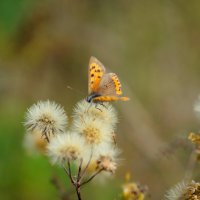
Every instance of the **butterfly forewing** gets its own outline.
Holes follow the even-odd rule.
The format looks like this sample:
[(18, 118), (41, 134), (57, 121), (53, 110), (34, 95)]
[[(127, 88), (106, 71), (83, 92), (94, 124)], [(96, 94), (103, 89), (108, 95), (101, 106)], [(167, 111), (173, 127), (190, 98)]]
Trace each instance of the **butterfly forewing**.
[(95, 92), (99, 89), (99, 87), (102, 77), (105, 72), (105, 68), (102, 63), (95, 58), (96, 57), (91, 57), (89, 63), (89, 70), (88, 75), (89, 79), (88, 86), (88, 90), (89, 94)]

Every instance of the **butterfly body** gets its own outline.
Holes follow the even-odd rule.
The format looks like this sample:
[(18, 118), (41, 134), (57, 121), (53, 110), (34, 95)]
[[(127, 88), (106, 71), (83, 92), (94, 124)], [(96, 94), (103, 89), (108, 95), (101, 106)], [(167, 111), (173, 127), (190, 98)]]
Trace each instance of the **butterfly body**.
[(100, 94), (96, 93), (91, 93), (91, 94), (87, 96), (86, 101), (90, 103), (94, 101), (94, 99), (101, 96)]
[(97, 93), (93, 93), (87, 96), (86, 100), (88, 103), (95, 102), (95, 103), (102, 102), (107, 102), (120, 100), (122, 101), (126, 101), (130, 99), (127, 97), (123, 97), (107, 96), (101, 96), (101, 95)]
[(86, 99), (89, 103), (92, 102), (99, 103), (97, 102), (102, 102), (119, 101), (117, 100), (126, 101), (130, 99), (127, 97), (121, 97), (122, 92), (121, 88), (121, 84), (116, 74), (112, 73), (105, 73), (105, 68), (103, 64), (97, 59), (95, 57), (91, 57), (89, 63), (89, 70), (88, 77), (89, 75), (88, 90), (89, 94), (87, 98)]

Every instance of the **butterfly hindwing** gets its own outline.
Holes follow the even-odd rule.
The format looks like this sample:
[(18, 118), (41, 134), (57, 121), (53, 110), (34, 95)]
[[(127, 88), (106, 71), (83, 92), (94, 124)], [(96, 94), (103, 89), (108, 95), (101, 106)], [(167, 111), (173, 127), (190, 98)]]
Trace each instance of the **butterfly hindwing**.
[(110, 75), (114, 83), (116, 92), (117, 95), (121, 95), (122, 94), (121, 85), (121, 84), (116, 74), (112, 73)]
[(97, 93), (103, 96), (117, 96), (122, 94), (121, 87), (121, 85), (118, 78), (116, 74), (112, 73), (107, 73), (109, 74), (104, 74), (100, 83), (99, 87), (97, 91)]
[(89, 93), (94, 92), (96, 92), (98, 90), (102, 77), (105, 72), (105, 68), (101, 62), (97, 59), (95, 57), (91, 57), (89, 63), (89, 70), (88, 75), (89, 79), (88, 86), (88, 91)]

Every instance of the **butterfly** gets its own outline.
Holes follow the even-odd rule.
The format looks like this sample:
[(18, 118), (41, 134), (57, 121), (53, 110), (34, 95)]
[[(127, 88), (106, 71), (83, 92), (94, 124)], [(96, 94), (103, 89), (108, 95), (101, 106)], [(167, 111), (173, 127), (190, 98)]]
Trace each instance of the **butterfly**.
[(89, 63), (88, 72), (88, 92), (89, 94), (86, 99), (88, 103), (93, 102), (99, 102), (104, 103), (102, 102), (119, 101), (117, 100), (126, 101), (130, 99), (127, 97), (121, 97), (122, 92), (121, 88), (121, 84), (116, 74), (114, 73), (105, 73), (106, 71), (104, 65), (96, 58), (92, 56), (90, 59)]

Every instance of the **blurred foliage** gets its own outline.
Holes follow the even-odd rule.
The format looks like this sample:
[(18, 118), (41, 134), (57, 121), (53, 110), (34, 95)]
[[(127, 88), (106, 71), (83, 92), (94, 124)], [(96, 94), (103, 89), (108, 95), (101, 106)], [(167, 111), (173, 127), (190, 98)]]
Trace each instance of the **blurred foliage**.
[[(57, 191), (50, 182), (51, 175), (55, 173), (68, 185), (62, 170), (51, 167), (46, 159), (42, 157), (30, 158), (23, 149), (22, 145), (24, 129), (22, 124), (26, 108), (36, 101), (43, 99), (52, 99), (66, 107), (66, 111), (70, 114), (75, 103), (87, 95), (87, 66), (89, 58), (92, 54), (100, 59), (106, 66), (111, 66), (108, 70), (118, 73), (124, 87), (124, 93), (132, 98), (128, 103), (115, 103), (120, 111), (120, 121), (117, 138), (119, 145), (123, 149), (122, 163), (115, 178), (100, 185), (92, 184), (84, 188), (84, 199), (113, 199), (118, 197), (124, 174), (129, 170), (135, 179), (149, 186), (152, 199), (160, 199), (166, 189), (183, 178), (189, 155), (189, 150), (181, 150), (172, 154), (177, 158), (167, 160), (161, 153), (161, 146), (168, 143), (178, 136), (184, 136), (189, 132), (199, 130), (199, 124), (193, 113), (193, 104), (199, 92), (200, 78), (200, 37), (200, 1), (173, 0), (134, 1), (136, 0), (99, 1), (45, 0), (41, 1), (37, 0), (0, 0), (0, 158), (0, 198), (5, 200), (14, 199), (58, 199)], [(195, 170), (194, 178), (199, 176), (199, 171)], [(68, 90), (67, 85), (71, 86), (75, 90)]]

